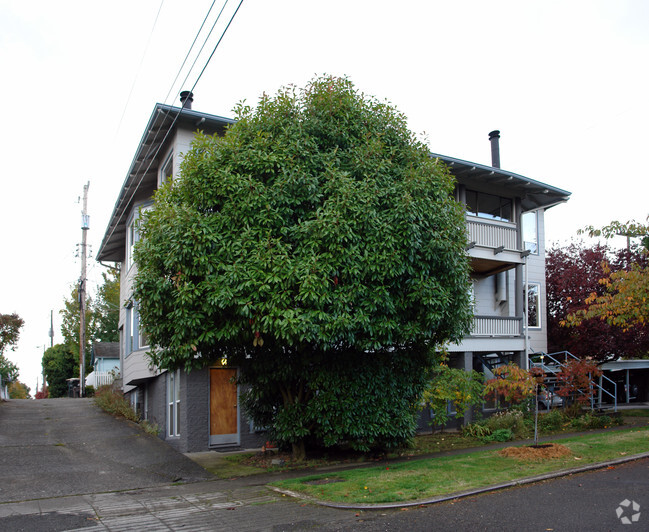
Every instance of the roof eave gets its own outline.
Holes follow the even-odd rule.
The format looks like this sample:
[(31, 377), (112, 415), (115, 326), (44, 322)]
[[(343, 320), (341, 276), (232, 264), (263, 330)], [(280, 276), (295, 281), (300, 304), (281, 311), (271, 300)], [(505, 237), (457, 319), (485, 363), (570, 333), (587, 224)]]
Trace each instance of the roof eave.
[(190, 109), (176, 107), (158, 103), (154, 107), (119, 193), (97, 256), (97, 260), (102, 261), (120, 262), (124, 259), (125, 249), (123, 243), (126, 230), (126, 218), (136, 200), (136, 195), (143, 180), (149, 172), (151, 163), (157, 156), (160, 150), (179, 123), (192, 125), (197, 129), (205, 124), (209, 124), (214, 128), (227, 126), (234, 123), (232, 119), (200, 112)]

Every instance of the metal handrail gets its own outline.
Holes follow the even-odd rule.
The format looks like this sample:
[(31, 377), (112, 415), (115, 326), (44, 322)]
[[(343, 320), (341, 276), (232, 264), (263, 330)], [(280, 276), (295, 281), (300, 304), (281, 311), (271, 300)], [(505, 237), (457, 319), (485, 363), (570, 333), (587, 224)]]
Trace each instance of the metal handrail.
[[(551, 368), (550, 373), (557, 374), (556, 368), (549, 366), (544, 363), (546, 358), (550, 359), (556, 366), (565, 367), (568, 357), (578, 361), (580, 359), (568, 351), (562, 351), (549, 354), (542, 352), (533, 353), (529, 358), (529, 363), (530, 367), (540, 367), (545, 373), (547, 368)], [(609, 378), (602, 374), (600, 377), (608, 381), (613, 385), (614, 393), (612, 394), (594, 381), (591, 374), (589, 377), (591, 392), (590, 396), (591, 410), (594, 410), (594, 389), (598, 389), (598, 395), (599, 399), (598, 403), (601, 407), (601, 396), (602, 392), (612, 397), (614, 405), (614, 412), (617, 412), (617, 384)], [(533, 362), (533, 358), (541, 357), (541, 363)], [(563, 355), (564, 363), (560, 362), (561, 355)], [(581, 390), (577, 391), (583, 395), (587, 395)]]

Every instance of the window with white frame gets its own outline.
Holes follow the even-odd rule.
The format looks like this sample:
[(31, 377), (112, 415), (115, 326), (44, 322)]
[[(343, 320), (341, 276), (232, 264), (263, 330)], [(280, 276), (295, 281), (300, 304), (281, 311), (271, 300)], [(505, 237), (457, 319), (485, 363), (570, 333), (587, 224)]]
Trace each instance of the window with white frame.
[(123, 339), (124, 337), (124, 355), (127, 356), (134, 350), (134, 322), (135, 310), (132, 302), (128, 302), (126, 306), (126, 315)]
[(173, 180), (173, 152), (167, 158), (162, 166), (160, 172), (159, 179), (160, 187), (168, 182)]
[(129, 301), (126, 307), (126, 314), (124, 338), (124, 351), (126, 357), (132, 352), (149, 346), (149, 341), (148, 337), (140, 323), (139, 307), (137, 302)]
[(127, 228), (126, 249), (126, 272), (130, 269), (133, 263), (133, 256), (134, 248), (136, 240), (136, 222), (134, 217), (129, 223)]
[(137, 348), (141, 349), (145, 348), (149, 346), (149, 339), (142, 325), (140, 320), (139, 303), (136, 302), (134, 306), (135, 306), (135, 329), (137, 332)]
[(536, 210), (532, 212), (523, 213), (521, 221), (522, 223), (522, 232), (524, 247), (524, 249), (529, 251), (534, 254), (539, 254), (538, 243), (538, 214)]
[(167, 372), (167, 402), (168, 406), (167, 411), (167, 433), (169, 437), (180, 436), (180, 370)]
[(138, 207), (128, 224), (126, 238), (126, 272), (130, 269), (134, 262), (134, 250), (135, 246), (140, 239), (139, 225), (141, 214), (152, 207), (149, 205)]
[(540, 289), (540, 283), (530, 283), (527, 290), (528, 304), (528, 327), (533, 328), (541, 328), (541, 322)]

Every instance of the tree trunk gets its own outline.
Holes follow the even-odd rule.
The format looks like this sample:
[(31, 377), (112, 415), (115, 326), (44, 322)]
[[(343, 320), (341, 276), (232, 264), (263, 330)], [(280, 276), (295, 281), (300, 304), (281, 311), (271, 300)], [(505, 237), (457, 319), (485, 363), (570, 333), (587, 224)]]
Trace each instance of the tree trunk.
[(292, 443), (292, 458), (296, 461), (304, 461), (306, 458), (305, 443), (303, 439)]

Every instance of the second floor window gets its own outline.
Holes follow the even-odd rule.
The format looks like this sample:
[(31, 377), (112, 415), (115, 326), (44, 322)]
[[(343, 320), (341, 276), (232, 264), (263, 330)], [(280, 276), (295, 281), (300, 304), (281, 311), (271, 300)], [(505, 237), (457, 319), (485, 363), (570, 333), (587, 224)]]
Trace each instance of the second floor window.
[(126, 314), (124, 340), (125, 341), (124, 350), (125, 356), (128, 356), (131, 352), (148, 347), (149, 343), (148, 337), (142, 327), (141, 328), (137, 302), (131, 303), (126, 307)]
[(538, 215), (536, 211), (524, 213), (522, 216), (522, 232), (524, 245), (524, 249), (530, 251), (534, 254), (539, 254), (538, 243), (538, 222), (537, 224)]
[(162, 166), (160, 171), (159, 180), (160, 186), (161, 186), (168, 182), (173, 180), (173, 154), (167, 158), (165, 162)]
[(541, 318), (540, 313), (541, 309), (540, 304), (540, 284), (536, 283), (529, 283), (527, 292), (528, 302), (528, 327), (533, 328), (541, 328)]
[(126, 245), (126, 271), (128, 272), (134, 262), (134, 249), (136, 244), (140, 239), (140, 234), (139, 225), (141, 213), (151, 208), (151, 205), (146, 205), (135, 209), (135, 212), (132, 217), (127, 226)]
[(493, 220), (508, 221), (513, 221), (513, 214), (512, 199), (471, 190), (466, 190), (466, 204), (468, 213), (472, 215)]

